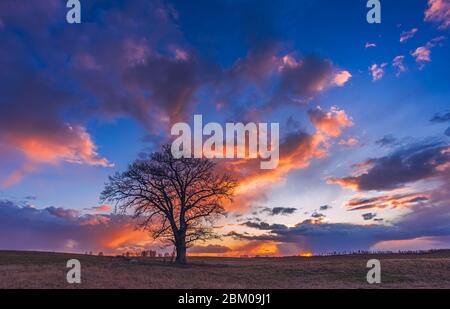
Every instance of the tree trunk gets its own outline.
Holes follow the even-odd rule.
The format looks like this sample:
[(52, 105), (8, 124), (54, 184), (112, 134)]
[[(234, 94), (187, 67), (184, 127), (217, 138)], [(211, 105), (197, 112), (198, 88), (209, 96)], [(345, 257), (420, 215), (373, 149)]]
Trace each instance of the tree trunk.
[(186, 248), (185, 235), (179, 235), (178, 239), (176, 243), (176, 258), (175, 263), (182, 265), (184, 265), (187, 263), (186, 254)]

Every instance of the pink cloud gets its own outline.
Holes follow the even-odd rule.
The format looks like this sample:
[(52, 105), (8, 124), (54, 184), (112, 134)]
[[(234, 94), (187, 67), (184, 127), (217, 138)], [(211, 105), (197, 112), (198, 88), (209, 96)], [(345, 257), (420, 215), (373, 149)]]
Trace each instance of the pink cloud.
[(359, 140), (357, 138), (351, 137), (347, 139), (342, 139), (339, 141), (339, 145), (346, 146), (350, 147), (353, 146), (357, 145), (359, 142)]
[(440, 29), (445, 29), (449, 27), (450, 23), (450, 2), (447, 0), (428, 0), (428, 7), (425, 13), (425, 21), (432, 22), (438, 24)]
[(400, 37), (400, 43), (403, 43), (414, 37), (418, 30), (417, 28), (410, 29), (412, 30), (402, 32), (401, 36)]
[(10, 132), (4, 136), (0, 133), (0, 139), (10, 147), (22, 153), (25, 157), (25, 161), (21, 167), (5, 178), (2, 182), (2, 187), (7, 187), (18, 183), (27, 174), (36, 170), (39, 165), (44, 164), (57, 164), (61, 162), (65, 162), (107, 167), (113, 166), (107, 159), (98, 155), (96, 146), (91, 137), (84, 127), (79, 126), (73, 127), (69, 125), (65, 125), (56, 132), (26, 132), (28, 133), (18, 131)]
[(88, 210), (90, 210), (96, 212), (107, 212), (112, 210), (112, 206), (107, 204), (104, 204), (102, 205), (90, 208), (85, 209)]
[(417, 48), (412, 53), (411, 51), (411, 55), (415, 58), (416, 62), (420, 64), (420, 68), (423, 68), (425, 62), (431, 62), (431, 49), (435, 47), (443, 41), (447, 38), (443, 36), (440, 36), (432, 39), (423, 46), (421, 46)]
[(401, 56), (396, 56), (393, 60), (392, 65), (396, 70), (397, 71), (396, 75), (399, 76), (399, 75), (407, 70), (406, 67), (403, 62), (405, 58), (403, 55), (399, 55)]
[(352, 76), (353, 75), (349, 72), (345, 70), (344, 70), (335, 74), (334, 79), (334, 83), (338, 86), (340, 87), (345, 85)]
[(387, 65), (387, 63), (383, 63), (379, 65), (377, 64), (373, 64), (370, 68), (369, 66), (370, 73), (372, 76), (372, 80), (375, 81), (382, 79), (384, 76), (384, 69)]
[(344, 110), (341, 110), (334, 106), (327, 112), (318, 107), (309, 111), (309, 117), (311, 121), (318, 130), (328, 136), (335, 137), (340, 137), (342, 128), (349, 127), (353, 125), (351, 118), (346, 114)]

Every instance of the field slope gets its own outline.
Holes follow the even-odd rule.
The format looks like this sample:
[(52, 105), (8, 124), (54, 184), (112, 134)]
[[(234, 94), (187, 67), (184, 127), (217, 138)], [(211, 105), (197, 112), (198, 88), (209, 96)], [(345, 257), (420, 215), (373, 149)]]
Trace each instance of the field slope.
[[(230, 258), (193, 257), (189, 259), (190, 264), (184, 267), (179, 267), (155, 258), (133, 258), (92, 256), (62, 253), (0, 251), (0, 288), (184, 288), (225, 288), (229, 289), (244, 288), (281, 288), (285, 289), (300, 288), (450, 288), (450, 249), (422, 254), (398, 254), (309, 257), (261, 258), (238, 259)], [(366, 262), (373, 258), (380, 259), (382, 267), (382, 284), (370, 285), (366, 282)], [(82, 284), (69, 285), (66, 281), (66, 261), (72, 258), (80, 259)]]

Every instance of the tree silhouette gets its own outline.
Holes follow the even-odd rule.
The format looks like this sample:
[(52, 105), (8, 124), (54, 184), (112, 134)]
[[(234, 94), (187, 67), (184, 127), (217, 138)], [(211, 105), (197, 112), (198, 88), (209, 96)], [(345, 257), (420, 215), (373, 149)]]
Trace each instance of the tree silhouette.
[(237, 183), (228, 175), (215, 172), (215, 163), (208, 159), (186, 158), (174, 158), (171, 152), (170, 145), (164, 145), (161, 151), (153, 153), (145, 160), (137, 160), (131, 164), (125, 172), (116, 174), (110, 177), (101, 195), (101, 201), (114, 203), (124, 213), (132, 212), (134, 218), (139, 219), (139, 226), (150, 231), (154, 238), (168, 241), (176, 247), (176, 264), (186, 264), (186, 249), (196, 241), (209, 239), (217, 236), (213, 230), (213, 222), (220, 215), (224, 214), (223, 203), (227, 200), (231, 200)]

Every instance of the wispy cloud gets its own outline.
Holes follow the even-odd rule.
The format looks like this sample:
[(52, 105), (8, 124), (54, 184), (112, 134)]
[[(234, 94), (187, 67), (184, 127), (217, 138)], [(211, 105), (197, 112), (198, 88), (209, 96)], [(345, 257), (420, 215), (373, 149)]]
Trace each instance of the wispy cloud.
[(443, 36), (441, 36), (433, 39), (428, 42), (423, 46), (421, 46), (412, 51), (411, 54), (415, 59), (421, 69), (424, 67), (426, 62), (431, 62), (431, 49), (435, 47), (447, 38)]
[(372, 80), (375, 81), (379, 80), (383, 78), (385, 73), (384, 69), (387, 65), (387, 63), (384, 63), (380, 64), (373, 64), (373, 65), (369, 67), (369, 71), (372, 77)]
[(402, 33), (400, 37), (400, 43), (404, 43), (415, 36), (415, 35), (418, 31), (418, 29), (416, 28), (410, 29), (412, 30), (402, 32)]
[(402, 73), (406, 71), (407, 69), (404, 63), (404, 61), (405, 57), (402, 55), (395, 57), (392, 62), (392, 65), (396, 71), (396, 75), (398, 76)]

